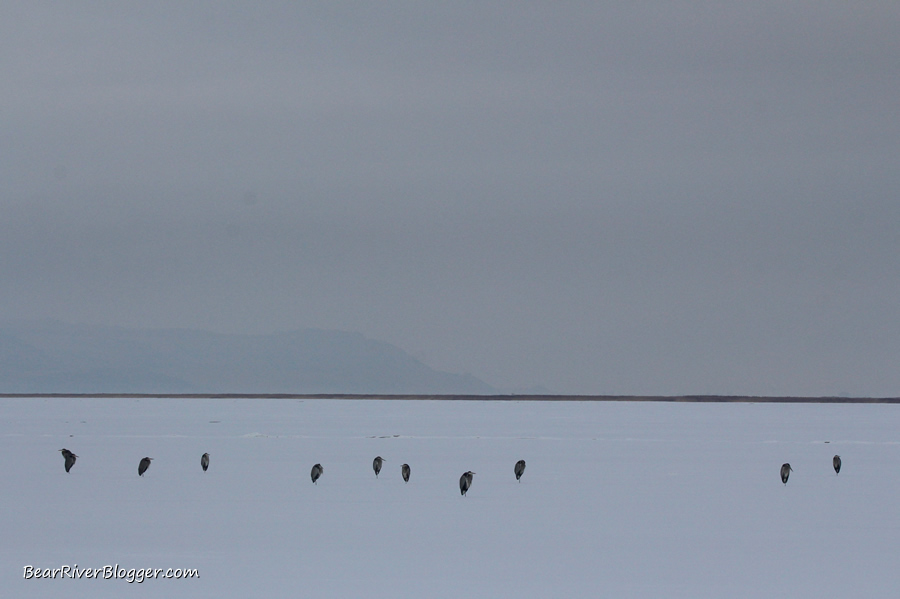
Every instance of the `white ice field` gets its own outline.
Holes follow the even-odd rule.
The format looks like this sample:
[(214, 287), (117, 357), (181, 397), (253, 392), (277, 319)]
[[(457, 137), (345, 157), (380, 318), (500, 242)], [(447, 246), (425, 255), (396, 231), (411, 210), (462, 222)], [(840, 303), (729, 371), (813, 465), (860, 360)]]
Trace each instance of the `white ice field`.
[[(900, 597), (900, 405), (737, 404), (219, 399), (0, 399), (1, 597), (341, 597), (600, 597), (695, 598), (750, 597)], [(116, 579), (24, 578), (25, 568), (99, 568), (117, 564), (122, 570), (197, 568), (197, 579), (149, 579), (139, 584)], [(461, 497), (457, 480), (466, 469), (476, 472), (469, 495)], [(67, 475), (59, 449), (65, 447), (80, 457)], [(138, 462), (144, 455), (155, 458), (145, 476), (137, 477)], [(528, 462), (521, 484), (515, 481), (513, 466), (521, 458)], [(378, 454), (386, 460), (379, 479), (373, 474), (372, 460)], [(325, 473), (315, 486), (308, 473), (317, 461)], [(785, 461), (795, 469), (785, 486), (778, 470)], [(405, 485), (399, 473), (403, 462), (411, 464), (412, 478)], [(840, 476), (832, 470), (832, 455), (843, 456)], [(201, 471), (200, 456), (211, 453), (209, 472)]]

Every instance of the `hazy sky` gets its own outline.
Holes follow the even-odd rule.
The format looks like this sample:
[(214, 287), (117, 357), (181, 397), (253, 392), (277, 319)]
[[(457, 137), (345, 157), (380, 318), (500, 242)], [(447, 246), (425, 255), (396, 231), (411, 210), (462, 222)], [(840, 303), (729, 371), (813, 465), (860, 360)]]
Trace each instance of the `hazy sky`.
[(40, 318), (141, 327), (185, 327), (227, 332), (267, 332), (310, 327), (350, 330), (397, 344), (436, 369), (469, 373), (505, 390), (540, 385), (559, 393), (900, 394), (900, 3), (882, 2), (746, 2), (361, 3), (7, 2), (0, 7), (0, 319)]

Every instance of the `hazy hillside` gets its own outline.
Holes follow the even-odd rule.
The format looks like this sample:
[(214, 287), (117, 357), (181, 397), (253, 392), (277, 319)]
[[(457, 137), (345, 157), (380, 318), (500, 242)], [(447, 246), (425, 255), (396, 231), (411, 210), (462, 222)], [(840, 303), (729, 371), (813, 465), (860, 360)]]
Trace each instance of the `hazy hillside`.
[(53, 321), (0, 324), (0, 393), (52, 392), (104, 392), (191, 393), (195, 392), (324, 393), (494, 393), (495, 389), (471, 376), (436, 371), (389, 343), (369, 339), (358, 333), (311, 329), (268, 335), (231, 335), (192, 330), (138, 330), (115, 327), (71, 325)]

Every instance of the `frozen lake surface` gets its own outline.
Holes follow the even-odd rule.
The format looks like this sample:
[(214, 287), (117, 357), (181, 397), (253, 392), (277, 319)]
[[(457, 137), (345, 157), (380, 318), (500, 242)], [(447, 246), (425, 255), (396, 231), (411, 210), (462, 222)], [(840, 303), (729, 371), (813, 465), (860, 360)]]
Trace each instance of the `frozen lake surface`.
[[(736, 404), (227, 399), (4, 399), (0, 400), (0, 483), (3, 597), (598, 597), (898, 597), (900, 588), (900, 408), (894, 405)], [(197, 568), (199, 579), (154, 579), (131, 584), (123, 580), (23, 579), (24, 567), (55, 568), (77, 564), (79, 568)], [(461, 497), (457, 480), (466, 469), (476, 472), (469, 495)], [(65, 447), (80, 457), (67, 475), (59, 449)], [(795, 469), (787, 485), (780, 483), (779, 468), (786, 461)], [(144, 477), (137, 477), (138, 461), (146, 455), (155, 459)], [(378, 454), (386, 460), (379, 479), (373, 474), (372, 460)], [(528, 462), (520, 484), (512, 467), (519, 458)], [(325, 466), (317, 486), (309, 478), (314, 463)], [(405, 485), (399, 473), (403, 462), (411, 465), (412, 477)], [(832, 455), (842, 455), (843, 471), (835, 476)], [(209, 472), (201, 471), (200, 456), (210, 452)]]

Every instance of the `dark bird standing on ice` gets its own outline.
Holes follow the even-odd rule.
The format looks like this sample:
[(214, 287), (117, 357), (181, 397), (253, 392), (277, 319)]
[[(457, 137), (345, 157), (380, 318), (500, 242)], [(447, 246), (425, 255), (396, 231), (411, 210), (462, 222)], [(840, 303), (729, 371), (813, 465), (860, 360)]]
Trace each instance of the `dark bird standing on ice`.
[(402, 477), (405, 482), (409, 482), (408, 481), (410, 477), (410, 469), (409, 465), (404, 463), (401, 467), (401, 471)]
[(65, 462), (65, 469), (68, 474), (71, 468), (75, 463), (78, 456), (69, 450), (65, 448), (59, 450), (64, 458)]
[(470, 487), (472, 483), (474, 472), (470, 471), (466, 471), (460, 478), (459, 484), (461, 493), (461, 495), (465, 496)]
[(204, 453), (201, 458), (201, 466), (204, 472), (207, 471), (209, 464), (209, 453)]
[(520, 481), (521, 477), (525, 470), (526, 464), (524, 460), (519, 460), (516, 464), (514, 470), (517, 481)]
[(383, 457), (377, 456), (373, 461), (373, 469), (377, 478), (382, 468), (383, 462)]
[(780, 472), (782, 482), (786, 485), (787, 482), (792, 469), (789, 463), (786, 463), (782, 465)]
[(312, 468), (311, 473), (311, 480), (317, 485), (317, 481), (323, 473), (324, 470), (321, 464), (316, 463)]
[(833, 467), (837, 475), (840, 472), (842, 463), (841, 464), (841, 459), (839, 455), (835, 455), (833, 458)]
[(143, 476), (143, 475), (149, 467), (151, 462), (154, 459), (149, 457), (145, 457), (139, 462), (138, 472), (139, 476)]

